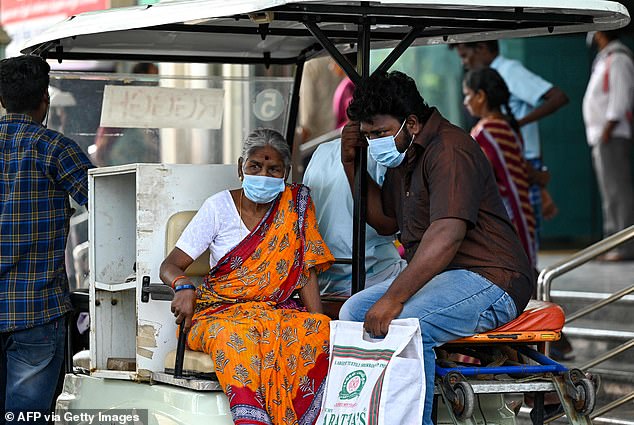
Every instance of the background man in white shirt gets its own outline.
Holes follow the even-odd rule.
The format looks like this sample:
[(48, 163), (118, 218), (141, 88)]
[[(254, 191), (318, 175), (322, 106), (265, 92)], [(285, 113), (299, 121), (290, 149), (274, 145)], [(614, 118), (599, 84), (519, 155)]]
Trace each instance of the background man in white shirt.
[[(631, 51), (618, 40), (618, 33), (611, 31), (593, 33), (592, 38), (599, 51), (593, 63), (591, 76), (583, 100), (583, 114), (586, 130), (587, 141), (592, 150), (593, 163), (601, 196), (603, 217), (603, 229), (605, 237), (634, 224), (634, 194), (631, 170), (632, 128), (632, 104), (634, 97), (634, 64)], [(634, 244), (631, 243), (605, 255), (602, 259), (610, 261), (634, 260)]]
[[(341, 138), (320, 145), (313, 155), (303, 176), (303, 183), (311, 189), (311, 196), (315, 205), (317, 219), (321, 235), (335, 258), (352, 259), (353, 207), (352, 194), (341, 161)], [(380, 236), (369, 224), (366, 228), (366, 288), (378, 283), (393, 281), (408, 264), (401, 258), (394, 244), (394, 236)], [(351, 295), (352, 265), (334, 264), (328, 270), (319, 274), (318, 279), (321, 293), (329, 295)], [(381, 186), (383, 182), (386, 168), (378, 163), (368, 154), (368, 174)]]

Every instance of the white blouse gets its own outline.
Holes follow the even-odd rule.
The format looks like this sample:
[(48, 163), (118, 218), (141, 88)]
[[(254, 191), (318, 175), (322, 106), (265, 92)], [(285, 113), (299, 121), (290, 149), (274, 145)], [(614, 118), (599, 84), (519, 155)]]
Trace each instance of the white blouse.
[(250, 232), (239, 216), (238, 211), (229, 191), (225, 190), (208, 198), (187, 226), (175, 245), (195, 261), (208, 247), (210, 252), (209, 267), (214, 267), (222, 257), (244, 239)]

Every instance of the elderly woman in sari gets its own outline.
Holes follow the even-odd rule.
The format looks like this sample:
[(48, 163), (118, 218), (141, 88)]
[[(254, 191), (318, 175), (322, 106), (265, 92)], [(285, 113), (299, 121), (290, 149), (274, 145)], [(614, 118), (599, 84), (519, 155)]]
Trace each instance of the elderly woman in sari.
[[(285, 185), (285, 179), (290, 169), (290, 151), (284, 138), (275, 131), (262, 128), (250, 134), (245, 141), (237, 166), (243, 188), (223, 191), (208, 198), (182, 234), (174, 249), (161, 264), (161, 279), (176, 290), (171, 309), (178, 323), (185, 321), (185, 328), (190, 329), (187, 339), (190, 349), (208, 353), (214, 362), (217, 377), (229, 400), (235, 424), (313, 424), (318, 415), (328, 364), (329, 319), (322, 314), (316, 273), (327, 269), (334, 260), (318, 231), (314, 210), (307, 187), (300, 185)], [(211, 269), (201, 286), (196, 289), (183, 271), (209, 247)], [(298, 290), (301, 304), (290, 298)]]

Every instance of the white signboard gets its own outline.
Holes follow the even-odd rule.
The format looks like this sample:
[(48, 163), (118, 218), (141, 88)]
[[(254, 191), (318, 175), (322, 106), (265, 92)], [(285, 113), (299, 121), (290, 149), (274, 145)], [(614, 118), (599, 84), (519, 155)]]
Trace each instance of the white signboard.
[(104, 90), (101, 119), (100, 125), (104, 127), (137, 128), (188, 128), (221, 129), (224, 99), (224, 91), (220, 89), (183, 89), (159, 87), (127, 86), (121, 86), (107, 85)]

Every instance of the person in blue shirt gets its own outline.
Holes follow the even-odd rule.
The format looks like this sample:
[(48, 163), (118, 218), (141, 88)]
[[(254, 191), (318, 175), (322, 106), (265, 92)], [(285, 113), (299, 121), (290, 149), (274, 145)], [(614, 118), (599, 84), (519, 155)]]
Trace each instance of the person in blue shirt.
[(79, 205), (85, 205), (88, 199), (87, 170), (93, 166), (76, 143), (43, 125), (50, 106), (50, 97), (48, 91), (50, 66), (38, 56), (21, 56), (0, 61), (0, 102), (7, 112), (0, 120), (0, 405), (4, 411), (18, 413), (38, 411), (49, 414), (63, 363), (65, 344), (65, 315), (72, 310), (64, 259), (64, 253), (72, 210), (69, 203), (69, 194)]
[[(352, 258), (353, 198), (341, 161), (341, 138), (320, 145), (312, 156), (303, 177), (303, 184), (309, 187), (316, 211), (320, 233), (335, 258)], [(381, 236), (370, 226), (366, 226), (366, 288), (381, 282), (392, 282), (406, 266), (406, 262), (400, 256), (394, 244), (395, 236)], [(329, 269), (318, 276), (321, 295), (350, 295), (351, 287), (352, 266), (334, 263)], [(368, 172), (372, 179), (381, 185), (387, 168), (379, 164), (368, 154)]]
[[(529, 194), (536, 220), (536, 234), (539, 241), (542, 217), (549, 218), (556, 214), (556, 207), (549, 197), (548, 193), (542, 190), (547, 182), (547, 176), (542, 160), (542, 156), (539, 130), (537, 121), (553, 113), (570, 101), (566, 94), (559, 88), (529, 70), (519, 61), (506, 58), (500, 55), (498, 40), (482, 42), (459, 43), (452, 46), (457, 52), (465, 69), (469, 71), (485, 67), (490, 67), (496, 70), (503, 78), (511, 94), (509, 105), (521, 129), (522, 137), (524, 141), (524, 156), (535, 172), (529, 174), (533, 176), (533, 183), (530, 188)], [(542, 195), (548, 198), (542, 199)]]

